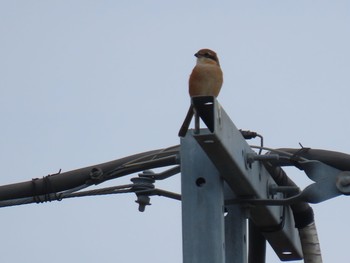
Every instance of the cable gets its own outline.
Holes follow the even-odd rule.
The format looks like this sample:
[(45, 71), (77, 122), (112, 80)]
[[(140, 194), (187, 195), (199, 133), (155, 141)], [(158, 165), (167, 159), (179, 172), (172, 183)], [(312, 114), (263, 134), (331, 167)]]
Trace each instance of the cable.
[(13, 200), (22, 200), (31, 200), (35, 197), (41, 198), (36, 201), (41, 202), (48, 201), (50, 198), (56, 201), (54, 194), (66, 191), (71, 189), (82, 188), (95, 184), (99, 184), (105, 181), (143, 170), (179, 164), (180, 160), (179, 155), (179, 145), (166, 148), (136, 154), (112, 161), (57, 174), (51, 175), (47, 177), (24, 182), (0, 186), (0, 201)]
[(106, 174), (104, 178), (100, 183), (104, 181), (120, 177), (124, 175), (125, 175), (144, 170), (162, 167), (166, 166), (179, 164), (180, 159), (178, 155), (172, 155), (170, 156), (164, 157), (149, 161), (147, 161), (131, 164), (125, 167), (123, 166), (114, 169)]
[[(120, 167), (126, 167), (134, 164), (134, 163), (138, 164), (143, 162), (140, 160), (146, 159), (149, 161), (153, 160), (158, 156), (165, 153), (169, 154), (169, 153), (173, 154), (177, 154), (179, 153), (179, 149), (171, 151), (168, 152), (169, 149), (174, 149), (179, 148), (179, 145), (175, 145), (175, 146), (168, 147), (163, 149), (160, 149), (159, 152), (154, 153), (139, 157), (129, 161), (121, 165)], [(117, 170), (119, 168), (118, 166)]]
[(73, 193), (62, 193), (61, 196), (62, 199), (78, 197), (90, 196), (103, 195), (111, 194), (128, 193), (133, 192), (132, 187), (135, 185), (133, 184), (128, 184), (126, 185), (116, 186), (98, 189), (90, 190), (81, 192)]
[[(270, 148), (268, 147), (264, 147), (253, 145), (248, 145), (252, 148), (258, 149), (262, 149), (268, 151), (277, 153), (289, 156), (290, 157), (292, 157), (296, 155), (282, 150)], [(306, 158), (301, 156), (297, 156), (299, 157), (301, 161), (308, 161), (310, 160)]]

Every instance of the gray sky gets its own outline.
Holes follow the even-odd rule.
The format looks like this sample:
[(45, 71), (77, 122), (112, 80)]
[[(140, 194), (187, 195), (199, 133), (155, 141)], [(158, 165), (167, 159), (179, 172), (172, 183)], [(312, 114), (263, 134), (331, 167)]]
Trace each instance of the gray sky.
[[(264, 135), (266, 147), (298, 147), (299, 141), (306, 147), (326, 149), (350, 153), (350, 125), (347, 120), (350, 77), (350, 1), (215, 1), (96, 1), (2, 1), (0, 3), (0, 118), (1, 124), (0, 139), (1, 185), (28, 180), (57, 172), (60, 168), (65, 171), (111, 160), (136, 153), (179, 144), (177, 133), (189, 105), (187, 86), (188, 77), (195, 62), (194, 54), (198, 49), (207, 47), (217, 51), (224, 74), (224, 86), (218, 99), (237, 127), (256, 131)], [(50, 203), (6, 208), (1, 209), (1, 262), (125, 262), (149, 261), (174, 263), (182, 261), (181, 242), (181, 208), (179, 202), (159, 197), (152, 197), (152, 206), (147, 208), (145, 213), (139, 213), (132, 194), (64, 200)], [(350, 219), (347, 196), (338, 198), (313, 206), (324, 258), (324, 262), (348, 262), (348, 223)], [(156, 184), (160, 188), (179, 192), (179, 174), (175, 178)], [(303, 186), (308, 184), (304, 174), (294, 169), (288, 169), (288, 175)], [(132, 175), (105, 185), (119, 185), (129, 181)], [(273, 263), (280, 262), (270, 249), (267, 262)]]

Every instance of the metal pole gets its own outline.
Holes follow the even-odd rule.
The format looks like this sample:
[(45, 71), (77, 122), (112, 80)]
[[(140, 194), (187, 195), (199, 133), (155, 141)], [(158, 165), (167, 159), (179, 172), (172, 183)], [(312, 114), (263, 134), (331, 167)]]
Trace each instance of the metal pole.
[(265, 237), (261, 233), (259, 228), (255, 226), (254, 222), (251, 221), (253, 220), (249, 220), (249, 248), (248, 263), (265, 263), (266, 261), (266, 241)]
[(223, 180), (217, 170), (202, 149), (194, 139), (192, 135), (189, 131), (187, 136), (181, 140), (181, 166), (182, 208), (183, 252), (183, 263), (225, 263), (225, 244), (224, 221), (224, 201)]
[[(247, 224), (248, 208), (243, 206), (239, 204), (227, 205), (226, 203), (225, 212), (225, 236), (226, 262), (231, 263), (247, 263)], [(231, 200), (237, 198), (229, 186), (225, 183), (224, 192), (225, 200)]]

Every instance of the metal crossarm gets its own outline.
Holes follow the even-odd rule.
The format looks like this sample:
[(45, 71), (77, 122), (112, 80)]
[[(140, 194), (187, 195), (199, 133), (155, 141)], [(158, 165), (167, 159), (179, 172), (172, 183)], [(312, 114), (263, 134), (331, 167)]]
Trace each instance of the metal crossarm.
[[(187, 235), (186, 231), (194, 227), (196, 230), (197, 216), (206, 217), (207, 213), (222, 213), (223, 207), (223, 182), (227, 183), (235, 196), (239, 199), (251, 198), (260, 199), (278, 198), (278, 196), (271, 196), (269, 192), (269, 186), (276, 184), (267, 171), (260, 162), (250, 162), (251, 156), (256, 154), (246, 142), (239, 131), (214, 97), (195, 97), (192, 102), (200, 119), (207, 125), (208, 129), (200, 129), (190, 130), (187, 135), (181, 142), (182, 197), (183, 207), (184, 249), (184, 257), (189, 256), (185, 253), (188, 249), (189, 242), (184, 241), (188, 239), (196, 239), (195, 235), (200, 235), (200, 243), (210, 237), (199, 230), (204, 229), (209, 233), (223, 230), (223, 217), (211, 215), (209, 218), (201, 219), (201, 226), (194, 235), (193, 230)], [(302, 253), (299, 234), (294, 225), (294, 221), (289, 207), (259, 205), (249, 209), (250, 213), (250, 218), (261, 231), (281, 260), (295, 260), (302, 259)], [(206, 258), (211, 258), (211, 253), (218, 253), (218, 250), (204, 249), (191, 243), (191, 253), (198, 255), (205, 252), (202, 260), (198, 262), (242, 262), (244, 261), (226, 261), (220, 257), (221, 261), (206, 261)], [(207, 182), (206, 176), (216, 184), (215, 192), (204, 189), (211, 187), (214, 183), (195, 184), (201, 181)], [(220, 235), (219, 242), (223, 247), (233, 247), (229, 244), (224, 244), (224, 236)], [(184, 258), (184, 263), (196, 262)], [(241, 239), (241, 234), (236, 237)], [(217, 212), (214, 207), (217, 207)]]

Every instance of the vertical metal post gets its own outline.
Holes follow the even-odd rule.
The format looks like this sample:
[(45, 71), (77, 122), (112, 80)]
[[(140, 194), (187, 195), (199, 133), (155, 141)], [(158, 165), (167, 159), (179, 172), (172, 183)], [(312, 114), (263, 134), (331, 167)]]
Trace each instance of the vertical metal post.
[(255, 223), (251, 221), (253, 220), (249, 220), (249, 248), (248, 263), (265, 263), (266, 261), (266, 240), (265, 238), (260, 231), (260, 229), (253, 224)]
[[(227, 205), (225, 209), (225, 240), (226, 258), (226, 262), (231, 263), (247, 263), (247, 212), (245, 208), (238, 204), (233, 205)], [(225, 184), (225, 199), (233, 199), (235, 196), (231, 189)]]
[(225, 263), (225, 244), (224, 221), (224, 201), (223, 180), (215, 167), (200, 146), (194, 139), (192, 135), (189, 131), (187, 136), (181, 140), (181, 172), (182, 204), (183, 257), (183, 263)]

